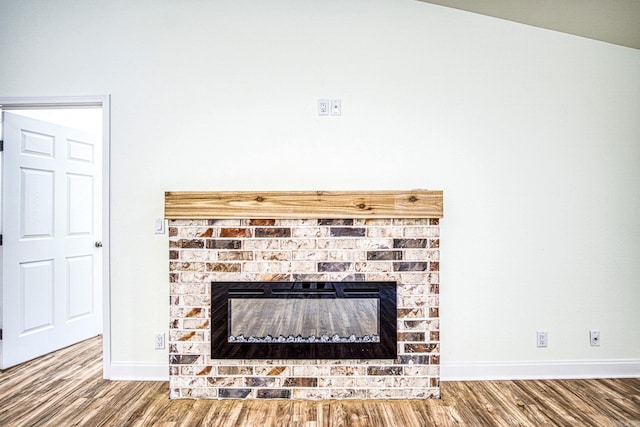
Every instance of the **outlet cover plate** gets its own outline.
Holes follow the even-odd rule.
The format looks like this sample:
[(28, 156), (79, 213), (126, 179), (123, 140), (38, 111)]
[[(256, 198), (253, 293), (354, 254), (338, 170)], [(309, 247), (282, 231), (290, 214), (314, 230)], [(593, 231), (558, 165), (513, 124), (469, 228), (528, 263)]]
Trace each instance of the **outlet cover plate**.
[(537, 331), (537, 347), (540, 348), (546, 348), (548, 344), (548, 336), (546, 331)]

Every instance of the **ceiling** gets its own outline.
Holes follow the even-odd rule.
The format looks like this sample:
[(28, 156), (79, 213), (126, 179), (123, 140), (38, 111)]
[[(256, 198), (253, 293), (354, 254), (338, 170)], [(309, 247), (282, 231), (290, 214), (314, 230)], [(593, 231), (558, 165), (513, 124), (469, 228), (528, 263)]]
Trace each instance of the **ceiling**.
[(425, 2), (467, 11), (579, 36), (633, 48), (640, 49), (640, 0), (418, 0)]

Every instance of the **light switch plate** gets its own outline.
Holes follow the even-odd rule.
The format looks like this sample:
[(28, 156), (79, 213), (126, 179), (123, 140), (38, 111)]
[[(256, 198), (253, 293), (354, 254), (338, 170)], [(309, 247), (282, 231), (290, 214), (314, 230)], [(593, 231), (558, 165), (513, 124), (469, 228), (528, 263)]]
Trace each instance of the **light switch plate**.
[(165, 234), (165, 220), (162, 218), (156, 218), (154, 222), (154, 226), (155, 234)]
[(341, 105), (341, 100), (339, 99), (332, 99), (331, 102), (331, 115), (333, 116), (337, 116), (341, 115), (342, 110)]

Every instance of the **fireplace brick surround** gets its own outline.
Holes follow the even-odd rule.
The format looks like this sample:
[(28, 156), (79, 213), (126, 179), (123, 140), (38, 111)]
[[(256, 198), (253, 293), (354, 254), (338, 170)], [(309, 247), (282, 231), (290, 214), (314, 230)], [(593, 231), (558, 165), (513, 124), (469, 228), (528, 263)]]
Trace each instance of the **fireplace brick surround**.
[[(364, 399), (439, 398), (440, 335), (439, 318), (439, 253), (440, 239), (439, 218), (358, 218), (252, 218), (249, 211), (246, 218), (202, 218), (202, 212), (193, 219), (169, 219), (170, 312), (169, 350), (170, 398), (313, 399)], [(347, 281), (377, 281), (392, 280), (397, 282), (397, 355), (396, 359), (338, 360), (216, 360), (211, 357), (210, 291), (211, 281)]]

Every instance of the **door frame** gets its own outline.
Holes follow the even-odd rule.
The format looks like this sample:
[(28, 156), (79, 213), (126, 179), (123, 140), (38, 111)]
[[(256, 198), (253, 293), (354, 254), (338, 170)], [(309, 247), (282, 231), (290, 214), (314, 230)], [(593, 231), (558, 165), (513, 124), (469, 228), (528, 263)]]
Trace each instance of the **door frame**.
[(110, 151), (111, 144), (110, 133), (110, 95), (97, 95), (93, 96), (78, 96), (32, 97), (0, 97), (0, 109), (8, 109), (12, 110), (21, 109), (69, 108), (102, 107), (102, 234), (103, 250), (102, 267), (103, 341), (103, 379), (110, 379), (111, 373), (111, 288), (110, 273), (111, 269), (110, 254)]

